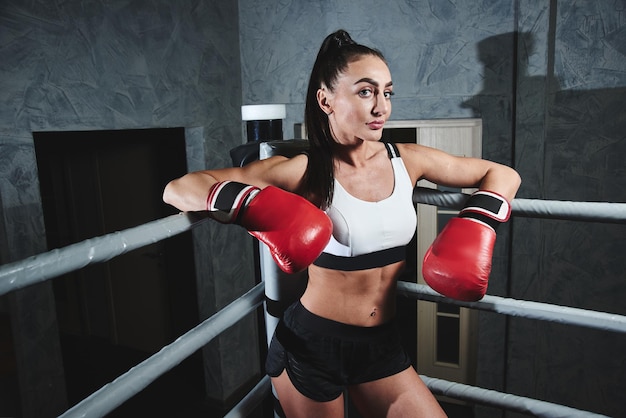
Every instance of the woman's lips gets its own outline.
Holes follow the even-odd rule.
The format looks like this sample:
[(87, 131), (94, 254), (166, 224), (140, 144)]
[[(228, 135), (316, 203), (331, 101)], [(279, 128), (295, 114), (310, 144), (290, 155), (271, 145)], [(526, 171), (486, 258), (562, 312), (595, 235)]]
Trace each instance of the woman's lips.
[(385, 122), (380, 120), (376, 120), (368, 123), (367, 124), (370, 128), (375, 130), (382, 129), (385, 123)]

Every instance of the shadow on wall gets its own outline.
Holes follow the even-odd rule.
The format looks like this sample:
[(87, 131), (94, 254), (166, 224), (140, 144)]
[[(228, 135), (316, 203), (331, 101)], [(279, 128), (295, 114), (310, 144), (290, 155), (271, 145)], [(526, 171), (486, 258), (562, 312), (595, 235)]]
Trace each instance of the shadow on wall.
[(483, 86), (479, 93), (462, 103), (462, 107), (471, 109), (474, 117), (482, 117), (484, 137), (484, 157), (490, 159), (512, 165), (521, 173), (524, 180), (520, 193), (529, 197), (567, 200), (626, 201), (626, 170), (621, 158), (626, 150), (624, 133), (626, 125), (625, 87), (590, 89), (563, 89), (554, 73), (555, 55), (554, 47), (547, 47), (546, 75), (530, 75), (528, 69), (529, 60), (535, 53), (535, 40), (532, 34), (511, 32), (488, 37), (477, 44), (477, 54), (483, 66)]
[[(543, 134), (542, 126), (545, 93), (551, 80), (544, 76), (529, 76), (527, 68), (528, 58), (534, 53), (534, 40), (532, 34), (511, 32), (488, 37), (479, 42), (476, 47), (478, 58), (483, 66), (483, 84), (480, 92), (460, 105), (472, 111), (473, 116), (483, 120), (483, 150), (485, 158), (511, 165), (519, 166), (515, 160), (515, 148), (517, 140), (516, 129), (520, 122), (524, 124), (526, 130), (530, 129), (536, 132), (538, 140)], [(531, 112), (524, 112), (525, 117), (523, 121), (519, 120), (518, 109), (521, 104)]]
[[(530, 75), (528, 63), (535, 59), (535, 40), (531, 33), (504, 33), (484, 39), (477, 46), (477, 52), (483, 67), (484, 82), (480, 92), (461, 105), (483, 120), (483, 156), (488, 159), (512, 165), (520, 172), (523, 182), (518, 197), (560, 200), (626, 202), (626, 105), (626, 88), (615, 83), (620, 74), (597, 76), (576, 62), (563, 51), (555, 51), (554, 33), (549, 34), (545, 75)], [(512, 223), (510, 258), (512, 265), (507, 284), (497, 280), (491, 288), (513, 298), (539, 301), (621, 314), (626, 314), (623, 302), (626, 295), (623, 279), (626, 262), (623, 253), (624, 226), (593, 223), (515, 218)], [(507, 319), (507, 332), (491, 323), (481, 323), (481, 329), (499, 329), (502, 334), (494, 337), (507, 344), (502, 353), (492, 343), (481, 338), (482, 361), (490, 350), (505, 357), (502, 370), (507, 391), (513, 393), (616, 416), (624, 411), (617, 388), (623, 387), (625, 374), (617, 372), (626, 341), (621, 335), (592, 333), (581, 328), (560, 328), (555, 324)], [(608, 88), (586, 89), (562, 89), (567, 80), (558, 80), (555, 74), (573, 74), (595, 85), (610, 84)], [(491, 361), (490, 370), (482, 370), (482, 377), (487, 380), (497, 377), (499, 366)], [(605, 50), (593, 50), (594, 55), (608, 54)], [(597, 63), (608, 68), (612, 63)]]

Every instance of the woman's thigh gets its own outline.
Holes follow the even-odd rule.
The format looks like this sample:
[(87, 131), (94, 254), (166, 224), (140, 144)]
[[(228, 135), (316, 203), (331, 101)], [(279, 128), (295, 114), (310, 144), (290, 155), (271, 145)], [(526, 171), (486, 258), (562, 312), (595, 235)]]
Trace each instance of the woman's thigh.
[(326, 402), (321, 402), (310, 399), (299, 392), (293, 385), (286, 372), (284, 370), (280, 376), (271, 378), (272, 383), (277, 393), (280, 404), (287, 418), (344, 418), (344, 401), (342, 394), (336, 399)]
[(426, 417), (430, 418), (447, 417), (435, 398), (413, 368), (409, 367), (400, 373), (374, 381), (349, 387), (350, 398), (363, 417)]

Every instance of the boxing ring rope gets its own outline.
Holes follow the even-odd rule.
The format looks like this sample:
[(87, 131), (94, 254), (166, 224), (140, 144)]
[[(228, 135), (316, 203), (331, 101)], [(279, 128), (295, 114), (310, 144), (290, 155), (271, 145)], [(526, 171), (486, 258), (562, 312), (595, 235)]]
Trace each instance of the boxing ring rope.
[(135, 249), (152, 244), (191, 229), (209, 219), (207, 215), (200, 212), (173, 215), (135, 227), (82, 241), (59, 249), (55, 249), (38, 255), (32, 256), (20, 261), (0, 266), (0, 295), (68, 273), (98, 262), (104, 262)]
[[(549, 200), (528, 199), (516, 198), (511, 202), (512, 216), (549, 219), (567, 220), (626, 224), (626, 203), (592, 202), (584, 202)], [(469, 198), (468, 194), (453, 192), (442, 192), (435, 189), (423, 187), (415, 187), (413, 197), (414, 203), (421, 203), (459, 210), (463, 208), (464, 202)]]
[(593, 413), (530, 398), (518, 396), (447, 381), (422, 375), (419, 376), (433, 393), (450, 397), (474, 403), (499, 407), (506, 410), (529, 414), (539, 417), (562, 418), (598, 418), (606, 416)]
[(429, 301), (450, 303), (459, 306), (511, 316), (526, 318), (579, 326), (620, 333), (626, 333), (626, 316), (544, 303), (487, 295), (477, 302), (470, 302), (451, 300), (439, 294), (426, 285), (400, 281), (397, 288), (398, 294), (406, 297)]
[[(185, 213), (171, 216), (121, 231), (90, 239), (15, 262), (0, 266), (0, 295), (20, 289), (84, 267), (90, 264), (106, 261), (137, 248), (154, 243), (198, 226), (208, 218), (205, 213)], [(265, 285), (263, 281), (229, 305), (147, 359), (65, 412), (61, 417), (104, 416), (129, 399), (243, 317), (253, 311), (262, 303)], [(480, 302), (460, 302), (445, 298), (424, 285), (399, 281), (398, 290), (399, 295), (432, 301), (441, 301), (471, 308), (503, 314), (594, 328), (614, 332), (626, 332), (626, 316), (486, 295)], [(547, 402), (464, 385), (424, 376), (424, 381), (434, 393), (482, 404), (543, 417), (602, 416)], [(527, 199), (515, 199), (512, 203), (512, 215), (517, 216), (536, 217), (552, 219), (569, 219), (626, 224), (626, 204), (614, 203), (542, 201)], [(460, 193), (441, 192), (416, 188), (414, 202), (458, 208), (468, 196)], [(228, 413), (228, 417), (240, 417), (253, 410), (270, 392), (269, 378), (264, 377), (250, 393)]]
[(205, 345), (222, 332), (256, 309), (263, 301), (264, 284), (260, 283), (221, 310), (156, 353), (100, 389), (61, 415), (63, 418), (94, 416), (104, 416), (145, 388), (160, 376), (170, 370)]

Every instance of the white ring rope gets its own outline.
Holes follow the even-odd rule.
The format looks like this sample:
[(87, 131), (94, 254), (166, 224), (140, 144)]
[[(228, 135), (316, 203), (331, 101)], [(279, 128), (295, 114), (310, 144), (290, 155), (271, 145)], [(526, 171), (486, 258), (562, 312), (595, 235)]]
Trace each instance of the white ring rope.
[(170, 370), (225, 330), (233, 325), (245, 316), (261, 305), (264, 295), (264, 282), (259, 284), (203, 322), (178, 338), (172, 343), (164, 347), (157, 353), (135, 366), (83, 400), (60, 416), (64, 418), (75, 417), (100, 417), (104, 416), (138, 393), (163, 374)]
[(595, 414), (587, 411), (584, 411), (561, 405), (548, 402), (485, 389), (421, 375), (420, 376), (428, 387), (433, 393), (484, 405), (499, 407), (508, 411), (515, 411), (533, 415), (538, 417), (555, 418), (609, 418), (604, 415)]
[(174, 215), (147, 223), (139, 226), (89, 239), (58, 249), (53, 250), (18, 261), (0, 266), (0, 296), (7, 293), (84, 267), (90, 264), (107, 261), (115, 257), (141, 247), (157, 242), (188, 230), (209, 219), (205, 212), (193, 212)]
[[(522, 199), (516, 198), (511, 202), (512, 216), (552, 219), (626, 224), (626, 203), (594, 202), (583, 202), (548, 200), (530, 199)], [(468, 194), (449, 192), (444, 192), (429, 188), (421, 187), (415, 187), (413, 195), (413, 202), (446, 207), (459, 210), (463, 208), (463, 204), (469, 198)]]
[(239, 403), (224, 416), (224, 418), (244, 418), (250, 415), (259, 404), (268, 396), (271, 390), (271, 384), (269, 376), (265, 375), (261, 380)]
[(449, 299), (436, 292), (426, 285), (399, 281), (398, 286), (398, 293), (404, 296), (435, 302), (443, 302), (470, 308), (518, 317), (548, 321), (621, 333), (626, 333), (626, 316), (537, 302), (487, 295), (477, 302), (466, 302)]

